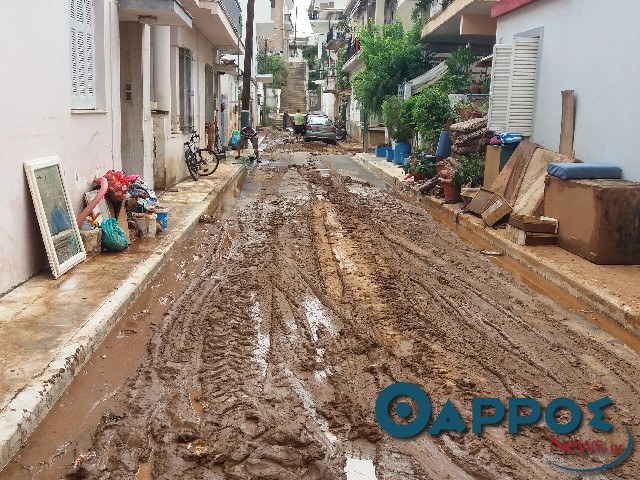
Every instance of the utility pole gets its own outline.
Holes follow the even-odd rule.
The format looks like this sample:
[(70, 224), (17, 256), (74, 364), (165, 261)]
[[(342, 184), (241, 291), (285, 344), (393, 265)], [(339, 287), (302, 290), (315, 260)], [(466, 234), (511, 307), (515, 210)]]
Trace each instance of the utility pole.
[(295, 8), (295, 14), (294, 33), (294, 57), (298, 58), (297, 57), (297, 5)]
[(245, 41), (245, 54), (244, 61), (243, 84), (242, 100), (241, 123), (241, 129), (248, 125), (249, 125), (249, 113), (251, 93), (251, 87), (250, 89), (252, 71), (253, 47), (254, 19), (254, 12), (255, 0), (248, 0), (247, 5), (247, 13)]
[[(263, 83), (263, 123), (265, 127), (268, 123), (267, 118), (267, 109), (266, 105), (267, 101), (267, 87), (266, 83)], [(264, 65), (265, 73), (269, 73), (267, 47), (267, 43), (268, 39), (265, 36), (264, 43)]]

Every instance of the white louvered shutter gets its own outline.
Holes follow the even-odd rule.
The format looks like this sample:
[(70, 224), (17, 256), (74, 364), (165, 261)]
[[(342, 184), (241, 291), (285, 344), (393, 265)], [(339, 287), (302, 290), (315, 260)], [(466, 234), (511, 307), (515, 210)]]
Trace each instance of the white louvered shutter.
[(517, 132), (525, 136), (530, 136), (532, 132), (532, 123), (535, 95), (537, 72), (539, 38), (517, 38), (513, 48), (509, 105), (507, 126), (509, 131)]
[(507, 131), (507, 126), (512, 59), (513, 44), (495, 44), (493, 51), (490, 96), (488, 119), (488, 129), (499, 133)]
[(81, 109), (94, 109), (96, 105), (95, 93), (94, 46), (94, 29), (92, 0), (70, 0), (70, 38), (71, 60), (71, 86), (72, 108)]

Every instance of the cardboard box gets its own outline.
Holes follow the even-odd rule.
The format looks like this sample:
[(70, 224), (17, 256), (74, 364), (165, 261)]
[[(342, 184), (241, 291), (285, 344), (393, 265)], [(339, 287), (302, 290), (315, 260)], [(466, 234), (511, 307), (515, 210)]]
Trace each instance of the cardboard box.
[(545, 182), (544, 215), (558, 219), (558, 246), (597, 264), (640, 264), (640, 187), (640, 183), (622, 180), (565, 180), (555, 177), (547, 176)]
[(487, 225), (492, 226), (512, 211), (512, 208), (501, 195), (494, 193), (492, 197), (486, 206), (481, 215)]

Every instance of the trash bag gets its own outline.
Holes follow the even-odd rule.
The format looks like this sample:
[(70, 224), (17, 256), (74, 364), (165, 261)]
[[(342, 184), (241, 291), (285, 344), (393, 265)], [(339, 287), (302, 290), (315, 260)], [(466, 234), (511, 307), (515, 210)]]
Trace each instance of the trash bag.
[[(108, 180), (108, 184), (109, 192), (111, 199), (115, 201), (121, 201), (125, 199), (129, 186), (129, 182), (125, 176), (123, 172), (119, 171), (110, 170), (103, 176)], [(94, 182), (99, 183), (98, 178)]]
[(239, 141), (240, 141), (240, 131), (237, 130), (233, 130), (232, 135), (229, 141), (229, 145), (232, 149), (236, 149)]
[(105, 248), (110, 251), (118, 252), (128, 247), (128, 244), (125, 233), (118, 224), (116, 218), (110, 218), (102, 222), (102, 242)]

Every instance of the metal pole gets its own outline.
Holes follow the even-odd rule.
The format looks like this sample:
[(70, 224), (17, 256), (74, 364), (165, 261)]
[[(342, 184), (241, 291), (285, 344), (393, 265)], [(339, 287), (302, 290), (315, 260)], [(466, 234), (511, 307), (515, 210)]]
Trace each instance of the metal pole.
[(294, 33), (294, 56), (297, 57), (297, 5), (295, 8), (295, 14)]
[[(267, 110), (266, 106), (267, 94), (267, 87), (266, 83), (263, 83), (263, 123), (265, 127), (268, 124), (267, 119)], [(267, 39), (265, 36), (265, 45), (264, 43), (265, 48), (264, 63), (265, 73), (268, 73), (268, 69), (267, 66), (268, 62), (267, 49)]]

